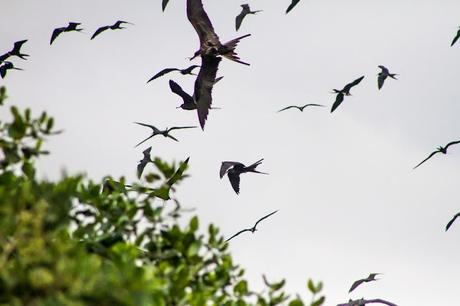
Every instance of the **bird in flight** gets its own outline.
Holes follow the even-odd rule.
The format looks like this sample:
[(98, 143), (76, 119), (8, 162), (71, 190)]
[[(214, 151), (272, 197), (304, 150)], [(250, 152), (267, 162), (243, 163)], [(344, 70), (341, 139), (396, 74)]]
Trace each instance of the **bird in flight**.
[(364, 306), (368, 304), (377, 303), (383, 304), (389, 306), (397, 306), (397, 305), (388, 301), (381, 299), (364, 299), (352, 300), (350, 299), (348, 303), (337, 304), (337, 306)]
[(246, 167), (245, 165), (239, 162), (230, 161), (226, 161), (222, 162), (220, 170), (220, 178), (222, 179), (225, 174), (227, 174), (232, 187), (235, 192), (239, 194), (240, 189), (239, 184), (240, 186), (240, 174), (250, 172), (263, 174), (267, 174), (267, 173), (256, 171), (256, 167), (262, 163), (263, 159), (261, 159), (251, 165)]
[(445, 147), (440, 146), (434, 151), (425, 159), (413, 168), (414, 169), (415, 169), (421, 165), (432, 157), (436, 154), (438, 153), (447, 154), (447, 149), (452, 145), (454, 145), (460, 143), (460, 141), (453, 141), (444, 146)]
[(458, 214), (455, 214), (453, 218), (450, 220), (446, 226), (445, 232), (446, 231), (447, 231), (458, 217), (460, 217), (460, 213), (456, 213)]
[(456, 35), (453, 40), (451, 44), (451, 47), (455, 44), (460, 37), (460, 28), (459, 26), (459, 30), (458, 30)]
[[(176, 108), (180, 108), (184, 110), (196, 110), (197, 108), (194, 98), (184, 91), (179, 84), (178, 84), (172, 80), (170, 80), (169, 83), (170, 88), (172, 92), (178, 95), (182, 98), (183, 102), (180, 106)], [(216, 83), (221, 79), (224, 77), (220, 77), (215, 80), (215, 84)], [(211, 107), (211, 109), (218, 109), (220, 108)]]
[(252, 228), (250, 228), (244, 229), (238, 232), (226, 240), (226, 242), (230, 241), (230, 240), (244, 232), (248, 231), (252, 233), (255, 233), (253, 232), (257, 231), (257, 225), (263, 220), (269, 217), (277, 212), (279, 210), (276, 210), (265, 216), (259, 219)]
[(337, 94), (336, 99), (331, 109), (331, 114), (343, 101), (345, 96), (350, 96), (351, 94), (350, 92), (351, 88), (359, 84), (364, 78), (364, 76), (361, 76), (361, 77), (346, 85), (345, 86), (342, 90), (334, 89), (333, 88), (333, 93), (335, 93)]
[(126, 28), (121, 26), (124, 24), (129, 24), (133, 25), (132, 23), (124, 21), (118, 20), (115, 24), (111, 25), (103, 26), (98, 28), (93, 35), (92, 34), (91, 40), (93, 39), (101, 33), (109, 29), (114, 30), (120, 29), (124, 29)]
[(51, 37), (50, 44), (51, 45), (54, 41), (61, 33), (66, 32), (77, 31), (75, 32), (80, 32), (84, 29), (78, 29), (77, 27), (82, 24), (81, 23), (69, 22), (69, 23), (66, 27), (62, 27), (54, 29), (54, 30)]
[(13, 63), (8, 61), (4, 61), (2, 65), (0, 65), (0, 75), (2, 79), (5, 78), (6, 75), (8, 70), (22, 70), (24, 69), (14, 67)]
[(302, 106), (298, 106), (294, 105), (286, 107), (278, 111), (279, 112), (280, 112), (293, 108), (295, 108), (302, 112), (303, 112), (304, 109), (309, 106), (324, 107), (324, 105), (318, 104), (306, 104)]
[(157, 135), (162, 135), (166, 137), (170, 138), (178, 142), (178, 140), (174, 137), (169, 134), (170, 132), (174, 130), (183, 129), (196, 128), (196, 126), (192, 126), (176, 127), (167, 128), (164, 130), (160, 130), (154, 126), (152, 125), (147, 124), (138, 122), (133, 122), (136, 124), (143, 126), (148, 127), (152, 129), (152, 133), (150, 136), (143, 140), (134, 147), (136, 147), (140, 145), (151, 138)]
[(251, 11), (249, 4), (241, 4), (242, 10), (235, 20), (236, 31), (238, 31), (245, 16), (251, 14), (255, 14), (262, 11), (262, 10)]
[(385, 81), (387, 77), (393, 78), (393, 79), (397, 80), (397, 78), (395, 76), (399, 74), (394, 74), (390, 73), (388, 69), (382, 65), (377, 66), (381, 69), (381, 72), (379, 72), (378, 77), (378, 88), (379, 90), (382, 88)]
[(292, 0), (291, 4), (288, 7), (286, 11), (286, 14), (290, 12), (300, 1), (301, 0)]
[(22, 40), (14, 43), (13, 48), (12, 50), (0, 56), (0, 63), (5, 61), (7, 59), (12, 56), (16, 56), (24, 60), (26, 60), (26, 56), (27, 58), (29, 55), (21, 53), (20, 51), (24, 43), (25, 43), (29, 40)]
[(197, 75), (191, 72), (196, 68), (201, 66), (196, 65), (192, 65), (189, 67), (184, 69), (172, 68), (167, 68), (162, 70), (156, 74), (146, 82), (148, 83), (164, 75), (173, 71), (178, 71), (183, 75)]
[(349, 294), (350, 293), (363, 283), (368, 282), (375, 281), (379, 279), (374, 278), (382, 273), (371, 273), (367, 278), (361, 279), (358, 280), (354, 282), (349, 290)]
[(141, 178), (143, 171), (145, 167), (148, 163), (152, 162), (150, 155), (150, 154), (152, 147), (150, 147), (143, 151), (143, 159), (138, 162), (137, 169), (137, 175), (139, 179)]

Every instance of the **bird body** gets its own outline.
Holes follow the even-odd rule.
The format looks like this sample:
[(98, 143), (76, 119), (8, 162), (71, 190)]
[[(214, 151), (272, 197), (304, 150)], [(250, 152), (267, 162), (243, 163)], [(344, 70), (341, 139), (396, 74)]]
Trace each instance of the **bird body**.
[(54, 41), (61, 33), (74, 31), (79, 32), (80, 32), (84, 29), (80, 29), (76, 28), (82, 23), (70, 22), (69, 23), (66, 27), (62, 27), (54, 29), (54, 30), (51, 37), (50, 44), (51, 45)]
[(154, 126), (153, 125), (137, 122), (133, 122), (136, 124), (143, 126), (148, 127), (152, 129), (152, 134), (148, 137), (140, 142), (134, 147), (136, 147), (140, 145), (151, 138), (157, 135), (161, 135), (165, 137), (169, 138), (178, 142), (176, 138), (169, 134), (172, 131), (178, 129), (183, 129), (196, 128), (196, 126), (192, 126), (176, 127), (167, 128), (164, 130), (160, 130)]
[(253, 232), (257, 231), (257, 225), (263, 220), (269, 217), (277, 212), (277, 210), (261, 218), (256, 222), (254, 226), (250, 228), (244, 229), (238, 232), (226, 240), (226, 242), (230, 241), (230, 240), (244, 232), (248, 231), (252, 233), (255, 233)]
[(354, 282), (349, 290), (349, 293), (356, 289), (357, 287), (366, 282), (368, 282), (375, 281), (379, 279), (374, 278), (382, 273), (371, 273), (367, 278), (361, 279), (358, 280)]
[(344, 86), (344, 88), (340, 90), (336, 89), (333, 89), (333, 93), (337, 93), (336, 99), (332, 106), (331, 110), (331, 114), (343, 101), (345, 96), (350, 96), (351, 94), (350, 92), (351, 88), (359, 84), (364, 78), (364, 76), (361, 76), (361, 77), (348, 84)]
[(116, 21), (115, 23), (116, 24), (104, 26), (98, 28), (93, 35), (92, 34), (91, 40), (93, 39), (101, 33), (109, 29), (114, 30), (120, 29), (124, 29), (126, 28), (121, 26), (124, 24), (132, 24), (132, 23), (120, 20)]
[(249, 166), (245, 166), (245, 165), (239, 162), (231, 161), (226, 161), (222, 162), (220, 170), (220, 178), (222, 179), (225, 174), (227, 174), (232, 187), (235, 192), (239, 194), (240, 189), (239, 184), (240, 186), (240, 174), (250, 172), (262, 174), (268, 174), (266, 173), (257, 171), (256, 169), (258, 165), (262, 164), (263, 158), (254, 163)]
[(446, 226), (445, 232), (446, 231), (447, 231), (455, 221), (459, 216), (460, 218), (460, 213), (456, 213), (458, 214), (455, 214), (453, 218), (450, 220)]
[(151, 78), (146, 82), (148, 83), (164, 75), (173, 71), (178, 71), (183, 75), (195, 75), (195, 74), (191, 72), (196, 68), (201, 66), (196, 65), (192, 65), (184, 69), (172, 68), (166, 68), (162, 70), (156, 74)]
[(26, 60), (26, 56), (27, 58), (29, 55), (21, 53), (21, 50), (22, 46), (29, 40), (22, 40), (14, 43), (13, 48), (12, 50), (0, 56), (0, 63), (3, 62), (5, 62), (5, 60), (12, 56), (16, 56), (24, 60)]
[(286, 107), (278, 111), (279, 112), (280, 112), (290, 109), (295, 108), (302, 112), (303, 112), (304, 109), (309, 106), (324, 107), (324, 105), (318, 104), (306, 104), (302, 106), (298, 106), (294, 105)]
[(23, 69), (15, 67), (12, 62), (6, 61), (1, 65), (0, 66), (0, 75), (2, 79), (6, 76), (8, 70), (23, 70)]
[(394, 74), (389, 72), (389, 70), (385, 67), (381, 65), (377, 66), (381, 69), (381, 72), (379, 72), (378, 77), (378, 89), (380, 90), (383, 86), (384, 83), (387, 78), (388, 77), (392, 78), (396, 80), (398, 78), (394, 77), (398, 75), (399, 74)]
[(251, 11), (249, 4), (242, 4), (241, 7), (242, 7), (242, 11), (240, 13), (235, 19), (235, 23), (236, 31), (238, 31), (244, 18), (247, 16), (245, 15), (253, 14), (257, 14), (255, 13), (261, 12), (261, 10)]
[(425, 159), (413, 168), (414, 169), (418, 168), (421, 165), (432, 157), (436, 154), (438, 153), (447, 154), (447, 149), (452, 145), (454, 145), (460, 143), (460, 141), (453, 141), (444, 146), (440, 146), (434, 151)]

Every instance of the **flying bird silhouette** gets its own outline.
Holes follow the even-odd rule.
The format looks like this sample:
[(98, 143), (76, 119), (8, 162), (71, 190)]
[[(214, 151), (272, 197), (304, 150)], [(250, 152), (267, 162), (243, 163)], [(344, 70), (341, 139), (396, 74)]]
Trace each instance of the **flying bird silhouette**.
[(440, 146), (425, 159), (413, 168), (414, 169), (415, 169), (421, 165), (432, 157), (436, 154), (438, 153), (447, 154), (447, 148), (448, 150), (449, 146), (454, 145), (460, 143), (460, 141), (453, 141), (449, 143), (444, 147)]
[(460, 37), (460, 28), (459, 26), (459, 30), (458, 30), (456, 35), (453, 40), (451, 44), (451, 47), (455, 44)]
[(152, 162), (150, 155), (150, 154), (152, 147), (150, 147), (143, 151), (143, 159), (138, 162), (137, 169), (137, 175), (139, 179), (140, 179), (144, 170), (144, 169), (148, 163)]
[(251, 165), (246, 167), (245, 165), (239, 162), (230, 161), (226, 161), (222, 162), (220, 170), (220, 178), (222, 179), (226, 172), (234, 192), (235, 191), (238, 195), (240, 190), (239, 184), (240, 186), (240, 174), (250, 172), (263, 174), (267, 174), (267, 173), (256, 171), (256, 167), (262, 163), (263, 159), (261, 159)]
[(195, 75), (195, 74), (191, 72), (196, 68), (201, 66), (196, 65), (192, 65), (189, 67), (184, 69), (172, 68), (167, 68), (162, 70), (156, 74), (146, 82), (148, 83), (164, 75), (173, 71), (178, 71), (183, 75)]
[(12, 50), (0, 56), (0, 63), (5, 61), (7, 59), (12, 56), (16, 56), (24, 60), (26, 60), (26, 56), (27, 58), (29, 55), (21, 53), (21, 51), (20, 51), (22, 47), (28, 40), (22, 40), (14, 43), (13, 48)]
[(164, 130), (160, 130), (154, 126), (152, 125), (147, 124), (138, 122), (133, 122), (136, 124), (143, 126), (148, 127), (152, 129), (152, 133), (150, 136), (143, 140), (134, 147), (136, 147), (140, 145), (151, 138), (157, 135), (162, 135), (166, 137), (170, 138), (178, 142), (178, 140), (174, 137), (169, 134), (171, 131), (179, 129), (183, 129), (196, 128), (196, 126), (192, 126), (176, 127), (167, 128)]
[(344, 96), (350, 96), (351, 94), (350, 92), (351, 88), (359, 84), (364, 78), (364, 76), (361, 76), (361, 77), (346, 85), (345, 86), (342, 90), (334, 89), (333, 88), (333, 93), (335, 93), (337, 94), (336, 99), (332, 106), (331, 111), (331, 113), (343, 102), (344, 98)]
[(446, 226), (445, 232), (446, 231), (447, 231), (458, 217), (460, 217), (460, 213), (456, 213), (458, 214), (455, 214), (453, 218), (450, 220)]
[[(183, 102), (180, 106), (176, 108), (180, 108), (184, 110), (196, 110), (197, 106), (193, 97), (184, 91), (179, 84), (178, 84), (172, 80), (170, 80), (169, 83), (170, 88), (172, 92), (178, 95), (182, 98)], [(216, 83), (222, 79), (224, 77), (218, 77), (220, 78), (216, 78), (215, 83)], [(220, 109), (218, 108), (212, 107), (209, 109)]]
[(132, 23), (125, 21), (118, 20), (115, 24), (111, 25), (103, 26), (98, 28), (93, 35), (92, 34), (91, 40), (103, 32), (109, 29), (114, 30), (120, 29), (124, 29), (126, 28), (121, 26), (124, 24), (129, 24), (133, 25)]
[(286, 14), (290, 12), (300, 1), (301, 0), (292, 0), (291, 4), (288, 7), (286, 11)]
[(251, 14), (255, 14), (262, 11), (262, 10), (251, 11), (249, 4), (241, 4), (242, 10), (235, 20), (236, 31), (238, 31), (240, 27), (243, 20), (246, 16), (247, 15)]
[(8, 61), (4, 61), (2, 65), (0, 65), (0, 75), (2, 79), (4, 79), (6, 75), (8, 70), (22, 70), (24, 69), (14, 67), (13, 63)]
[(366, 278), (357, 280), (354, 282), (349, 290), (349, 294), (350, 293), (357, 288), (357, 287), (366, 282), (368, 282), (375, 281), (379, 279), (374, 278), (382, 273), (372, 273)]
[(337, 306), (364, 306), (368, 304), (375, 303), (386, 304), (384, 305), (391, 306), (397, 306), (397, 305), (391, 302), (381, 299), (364, 299), (352, 300), (350, 299), (348, 303), (337, 304)]
[(393, 79), (397, 80), (396, 76), (399, 74), (394, 74), (390, 73), (388, 69), (382, 65), (377, 66), (381, 69), (381, 72), (379, 72), (378, 77), (378, 88), (379, 90), (382, 88), (385, 81), (387, 77), (393, 78)]
[(278, 111), (279, 112), (280, 112), (293, 108), (295, 108), (302, 112), (303, 112), (303, 111), (306, 107), (311, 106), (324, 107), (324, 105), (318, 104), (306, 104), (302, 106), (298, 106), (294, 105), (286, 107)]
[(51, 45), (54, 41), (61, 33), (74, 31), (79, 32), (80, 32), (84, 29), (78, 29), (77, 27), (82, 24), (81, 23), (69, 22), (69, 23), (66, 27), (62, 27), (54, 29), (51, 37), (50, 44)]
[(244, 229), (238, 232), (226, 240), (226, 242), (230, 241), (230, 240), (244, 232), (248, 231), (252, 233), (255, 233), (253, 232), (257, 231), (257, 226), (260, 222), (274, 214), (279, 210), (276, 210), (265, 216), (259, 219), (252, 228), (250, 228)]

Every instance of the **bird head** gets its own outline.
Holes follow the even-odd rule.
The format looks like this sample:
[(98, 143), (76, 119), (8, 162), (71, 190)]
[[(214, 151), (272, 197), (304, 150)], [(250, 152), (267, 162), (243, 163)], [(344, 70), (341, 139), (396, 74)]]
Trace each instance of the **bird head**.
[(201, 54), (201, 50), (199, 50), (195, 52), (193, 56), (188, 58), (190, 61), (191, 61)]

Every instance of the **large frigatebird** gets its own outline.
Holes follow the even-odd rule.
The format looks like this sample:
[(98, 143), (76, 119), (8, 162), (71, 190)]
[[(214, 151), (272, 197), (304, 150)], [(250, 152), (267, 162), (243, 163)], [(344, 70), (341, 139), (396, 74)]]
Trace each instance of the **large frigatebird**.
[(165, 130), (160, 130), (154, 126), (153, 125), (137, 122), (133, 122), (136, 124), (143, 126), (148, 127), (152, 129), (152, 134), (148, 137), (140, 142), (134, 147), (136, 147), (140, 145), (151, 138), (157, 135), (162, 135), (166, 137), (170, 138), (178, 142), (178, 140), (174, 137), (169, 134), (171, 131), (179, 129), (183, 129), (196, 128), (196, 126), (195, 126), (173, 127), (164, 129)]
[(82, 23), (70, 22), (69, 23), (66, 27), (62, 27), (54, 29), (51, 37), (50, 44), (51, 45), (54, 41), (61, 33), (74, 31), (79, 32), (80, 32), (84, 29), (80, 29), (76, 28)]
[(453, 141), (444, 146), (445, 147), (440, 146), (434, 151), (425, 159), (413, 168), (414, 169), (415, 169), (421, 165), (433, 156), (438, 153), (447, 154), (447, 148), (448, 150), (449, 146), (454, 145), (460, 143), (460, 141)]
[(262, 11), (262, 10), (251, 11), (249, 4), (242, 4), (241, 7), (242, 7), (242, 11), (240, 13), (235, 19), (235, 23), (236, 31), (238, 31), (244, 18), (247, 16), (245, 15), (254, 14), (255, 14)]
[(309, 106), (324, 107), (324, 105), (311, 103), (312, 104), (306, 104), (302, 106), (301, 106), (294, 105), (288, 106), (278, 111), (279, 112), (280, 112), (293, 108), (295, 108), (302, 112), (303, 112), (304, 109)]
[(6, 76), (8, 70), (23, 70), (23, 69), (15, 67), (12, 62), (6, 61), (1, 64), (0, 67), (0, 75), (2, 79)]
[(248, 231), (252, 233), (255, 233), (253, 232), (257, 231), (257, 225), (263, 220), (269, 217), (277, 212), (277, 210), (261, 218), (256, 222), (254, 226), (250, 228), (244, 229), (238, 232), (226, 240), (226, 242), (230, 241), (230, 240), (244, 232)]
[(119, 20), (114, 23), (116, 24), (104, 26), (98, 28), (93, 35), (92, 34), (91, 40), (93, 39), (101, 33), (109, 29), (114, 30), (120, 29), (124, 29), (126, 28), (121, 26), (124, 24), (131, 24), (132, 26), (132, 23), (125, 21), (124, 21)]
[(194, 75), (196, 74), (192, 73), (195, 68), (199, 67), (201, 66), (196, 65), (192, 65), (187, 68), (183, 69), (173, 68), (166, 68), (162, 70), (149, 79), (147, 82), (148, 83), (164, 75), (173, 71), (178, 71), (183, 75)]
[(335, 93), (337, 94), (336, 99), (331, 109), (331, 113), (343, 102), (344, 98), (344, 96), (350, 96), (351, 94), (350, 92), (351, 88), (359, 84), (364, 78), (364, 76), (361, 76), (361, 77), (346, 85), (344, 87), (342, 90), (334, 89), (333, 88), (333, 93)]
[(263, 159), (261, 159), (249, 166), (245, 166), (245, 165), (239, 162), (231, 161), (226, 161), (222, 162), (220, 170), (220, 178), (222, 179), (226, 172), (234, 192), (235, 191), (238, 195), (240, 190), (239, 184), (240, 186), (240, 174), (250, 172), (264, 174), (268, 174), (266, 173), (260, 172), (256, 170), (255, 171), (256, 167), (262, 163)]
[(366, 282), (368, 282), (375, 281), (379, 279), (374, 278), (382, 273), (372, 273), (366, 278), (360, 279), (355, 281), (352, 285), (349, 290), (349, 293), (356, 289), (357, 287)]
[(379, 90), (382, 88), (385, 81), (387, 77), (394, 78), (392, 79), (397, 79), (395, 76), (399, 75), (397, 74), (390, 73), (388, 69), (382, 65), (377, 66), (381, 69), (381, 72), (379, 72), (378, 77), (378, 88)]
[(27, 58), (29, 55), (21, 53), (21, 51), (20, 51), (24, 43), (25, 43), (29, 40), (22, 40), (14, 43), (13, 48), (12, 50), (0, 56), (0, 63), (5, 61), (7, 59), (12, 56), (16, 56), (22, 59), (26, 60), (26, 56)]

